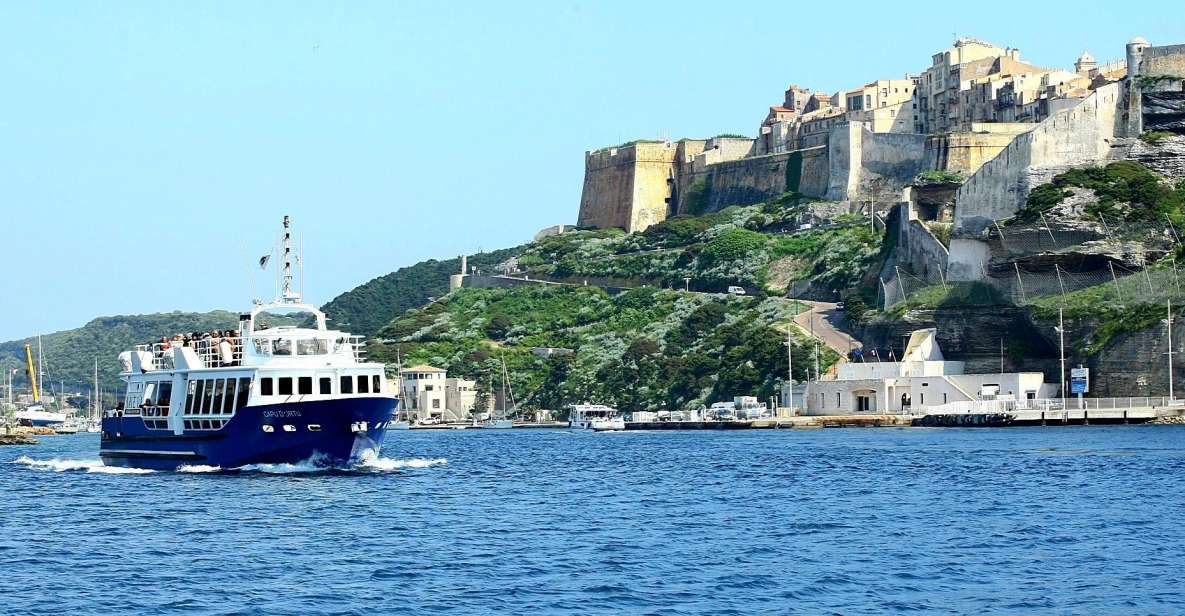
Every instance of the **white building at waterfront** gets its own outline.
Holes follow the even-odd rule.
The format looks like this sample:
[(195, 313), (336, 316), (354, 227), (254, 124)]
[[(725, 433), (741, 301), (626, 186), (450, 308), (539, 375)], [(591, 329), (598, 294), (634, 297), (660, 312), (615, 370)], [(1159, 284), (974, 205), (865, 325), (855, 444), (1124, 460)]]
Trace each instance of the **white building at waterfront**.
[(427, 365), (417, 365), (402, 370), (399, 389), (401, 396), (401, 410), (406, 412), (412, 419), (419, 420), (432, 418), (447, 422), (467, 421), (471, 419), (477, 400), (477, 390), (475, 381), (452, 377), (448, 377), (445, 370)]
[(1057, 396), (1058, 386), (1044, 382), (1044, 374), (1040, 372), (964, 374), (964, 362), (945, 360), (937, 343), (935, 328), (913, 331), (901, 360), (897, 362), (847, 363), (839, 365), (834, 379), (813, 381), (807, 384), (804, 405), (808, 415), (827, 415), (905, 413), (925, 413), (928, 409), (949, 403), (988, 400), (1033, 400)]

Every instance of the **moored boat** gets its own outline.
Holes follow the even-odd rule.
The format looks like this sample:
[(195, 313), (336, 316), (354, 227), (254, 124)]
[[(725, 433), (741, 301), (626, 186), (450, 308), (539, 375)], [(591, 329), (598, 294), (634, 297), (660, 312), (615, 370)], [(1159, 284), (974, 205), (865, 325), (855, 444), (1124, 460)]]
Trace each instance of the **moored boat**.
[(625, 421), (617, 409), (599, 404), (579, 404), (570, 406), (569, 421), (569, 427), (573, 429), (600, 431), (619, 431), (625, 429)]

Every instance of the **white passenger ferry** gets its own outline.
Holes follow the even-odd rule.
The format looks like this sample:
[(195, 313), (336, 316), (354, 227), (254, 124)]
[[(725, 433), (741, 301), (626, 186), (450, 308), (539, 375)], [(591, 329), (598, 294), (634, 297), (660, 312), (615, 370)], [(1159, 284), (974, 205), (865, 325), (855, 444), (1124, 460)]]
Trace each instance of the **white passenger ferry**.
[(329, 465), (347, 464), (378, 452), (399, 400), (386, 383), (383, 364), (365, 361), (362, 337), (327, 328), (325, 315), (313, 306), (300, 302), (300, 295), (292, 290), (289, 219), (284, 217), (283, 284), (279, 298), (270, 304), (257, 304), (240, 318), (238, 328), (207, 339), (184, 342), (175, 340), (141, 346), (121, 354), (121, 379), (128, 383), (123, 403), (103, 415), (100, 455), (106, 465), (167, 469), (185, 465), (211, 465), (226, 469), (261, 463), (295, 463), (308, 461)]
[(572, 429), (602, 431), (618, 431), (626, 429), (624, 419), (617, 409), (599, 404), (580, 404), (570, 406), (569, 421), (569, 427)]

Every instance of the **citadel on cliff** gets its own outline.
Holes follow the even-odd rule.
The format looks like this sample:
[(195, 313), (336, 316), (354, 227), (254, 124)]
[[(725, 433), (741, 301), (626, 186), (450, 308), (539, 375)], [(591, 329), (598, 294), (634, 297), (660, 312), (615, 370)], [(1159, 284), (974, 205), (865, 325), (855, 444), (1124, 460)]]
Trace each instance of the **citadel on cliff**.
[[(1125, 59), (1100, 65), (1084, 51), (1069, 70), (1039, 67), (1021, 60), (1020, 51), (965, 37), (932, 56), (928, 69), (899, 79), (883, 79), (830, 95), (791, 85), (781, 104), (770, 107), (754, 139), (723, 136), (705, 140), (643, 141), (587, 152), (578, 226), (617, 227), (636, 232), (675, 214), (696, 214), (772, 200), (787, 192), (839, 202), (854, 212), (875, 212), (879, 217), (897, 204), (908, 204), (909, 217), (954, 223), (948, 248), (927, 237), (902, 237), (901, 246), (919, 251), (917, 268), (941, 270), (948, 280), (976, 280), (988, 275), (990, 251), (984, 235), (991, 222), (1016, 214), (1031, 190), (1067, 168), (1142, 156), (1140, 136), (1146, 129), (1185, 133), (1185, 45), (1154, 46), (1139, 36), (1127, 43)], [(1142, 162), (1171, 177), (1179, 173), (1180, 158), (1147, 156)], [(917, 178), (926, 171), (957, 180), (929, 188), (918, 185)], [(928, 235), (923, 225), (903, 226), (902, 231)]]

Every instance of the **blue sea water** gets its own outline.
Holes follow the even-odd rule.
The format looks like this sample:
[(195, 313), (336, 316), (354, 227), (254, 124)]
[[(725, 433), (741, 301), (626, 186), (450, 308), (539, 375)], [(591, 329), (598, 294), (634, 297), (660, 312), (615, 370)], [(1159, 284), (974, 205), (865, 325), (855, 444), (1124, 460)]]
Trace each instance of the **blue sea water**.
[(39, 446), (0, 448), (0, 611), (17, 614), (183, 613), (244, 614), (617, 614), (884, 614), (1185, 614), (1185, 428), (1168, 425), (999, 429), (865, 429), (589, 434), (555, 430), (392, 432), (380, 460), (354, 471), (315, 472), (305, 467), (267, 467), (232, 473), (199, 468), (180, 473), (118, 473), (97, 463), (97, 435), (46, 437)]

